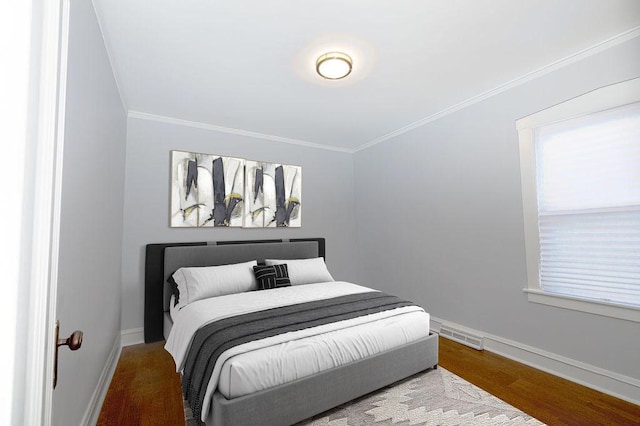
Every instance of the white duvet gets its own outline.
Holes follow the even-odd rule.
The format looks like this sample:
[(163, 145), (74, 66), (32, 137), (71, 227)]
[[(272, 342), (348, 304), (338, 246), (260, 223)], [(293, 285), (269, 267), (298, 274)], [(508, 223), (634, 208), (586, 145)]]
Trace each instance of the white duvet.
[[(409, 306), (288, 333), (243, 344), (225, 351), (218, 359), (208, 385), (202, 412), (202, 421), (207, 417), (213, 392), (217, 389), (227, 398), (234, 398), (295, 380), (387, 350), (427, 336), (429, 332), (429, 316), (421, 307)], [(177, 372), (182, 372), (191, 340), (198, 329), (211, 322), (232, 316), (276, 307), (374, 290), (351, 283), (337, 281), (227, 295), (198, 301), (188, 305), (175, 313), (173, 326), (165, 347), (175, 360)]]

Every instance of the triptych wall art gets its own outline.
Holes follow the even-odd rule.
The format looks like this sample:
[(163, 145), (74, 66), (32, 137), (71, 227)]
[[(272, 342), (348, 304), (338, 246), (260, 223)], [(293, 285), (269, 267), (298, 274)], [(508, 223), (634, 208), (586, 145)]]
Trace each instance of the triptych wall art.
[(298, 166), (241, 159), (208, 154), (179, 151), (171, 151), (172, 164), (171, 181), (171, 217), (170, 222), (172, 227), (235, 227), (256, 228), (279, 227), (301, 227), (301, 206), (302, 168)]

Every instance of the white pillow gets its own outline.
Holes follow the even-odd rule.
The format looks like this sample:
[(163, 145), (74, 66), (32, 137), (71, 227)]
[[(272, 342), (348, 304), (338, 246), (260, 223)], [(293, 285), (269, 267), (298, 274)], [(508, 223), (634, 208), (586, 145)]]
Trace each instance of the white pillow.
[(229, 294), (245, 292), (253, 290), (257, 290), (257, 283), (253, 271), (253, 266), (258, 265), (256, 260), (248, 262), (235, 264), (217, 266), (201, 267), (187, 267), (178, 269), (172, 276), (177, 285), (179, 293), (179, 300), (176, 308), (180, 309), (185, 306), (198, 300)]
[(265, 259), (265, 265), (287, 264), (289, 278), (292, 285), (297, 285), (324, 282), (330, 282), (334, 281), (333, 277), (330, 274), (322, 257), (317, 258), (284, 260), (278, 259)]

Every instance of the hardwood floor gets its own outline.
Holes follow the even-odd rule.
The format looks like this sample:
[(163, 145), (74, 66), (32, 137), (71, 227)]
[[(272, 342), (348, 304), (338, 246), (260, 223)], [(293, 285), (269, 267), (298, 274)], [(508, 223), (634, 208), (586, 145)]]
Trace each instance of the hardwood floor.
[(98, 426), (133, 426), (138, 425), (153, 426), (167, 426), (184, 425), (184, 415), (179, 374), (175, 372), (174, 364), (170, 354), (163, 349), (164, 342), (136, 345), (123, 348), (97, 423)]
[(635, 405), (558, 377), (524, 365), (487, 351), (478, 351), (440, 337), (439, 365), (530, 415), (550, 425), (640, 425), (640, 406)]
[[(532, 368), (486, 351), (478, 351), (440, 337), (439, 365), (473, 383), (523, 411), (550, 425), (640, 425), (640, 407)], [(161, 343), (124, 347), (100, 415), (98, 425), (163, 425), (172, 426), (184, 424), (184, 419), (179, 376), (174, 370), (173, 362)]]

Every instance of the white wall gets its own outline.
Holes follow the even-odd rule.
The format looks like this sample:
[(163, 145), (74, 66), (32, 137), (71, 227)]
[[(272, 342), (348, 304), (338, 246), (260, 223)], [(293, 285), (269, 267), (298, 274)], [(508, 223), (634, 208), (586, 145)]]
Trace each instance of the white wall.
[[(326, 237), (327, 246), (327, 262), (330, 270), (336, 279), (355, 280), (354, 251), (355, 237), (353, 167), (351, 154), (277, 142), (197, 128), (130, 117), (128, 121), (124, 230), (122, 257), (122, 330), (134, 330), (143, 327), (144, 299), (144, 250), (147, 243), (278, 238)], [(301, 165), (303, 176), (302, 208), (303, 216), (301, 228), (279, 229), (207, 228), (169, 228), (170, 176), (170, 150), (202, 152), (265, 161)]]
[(91, 1), (71, 1), (62, 192), (57, 314), (61, 324), (61, 337), (66, 337), (75, 329), (84, 330), (84, 341), (80, 350), (75, 353), (61, 347), (58, 371), (58, 386), (54, 392), (53, 425), (76, 425), (82, 423), (86, 412), (94, 402), (94, 393), (120, 335), (120, 284), (126, 131), (126, 115), (120, 99)]
[(521, 85), (383, 143), (356, 153), (354, 159), (357, 228), (358, 280), (379, 289), (393, 292), (422, 304), (436, 317), (537, 348), (632, 378), (640, 379), (638, 323), (529, 303), (522, 289), (526, 287), (526, 273), (518, 146), (515, 120), (601, 86), (640, 76), (640, 39), (636, 38)]

